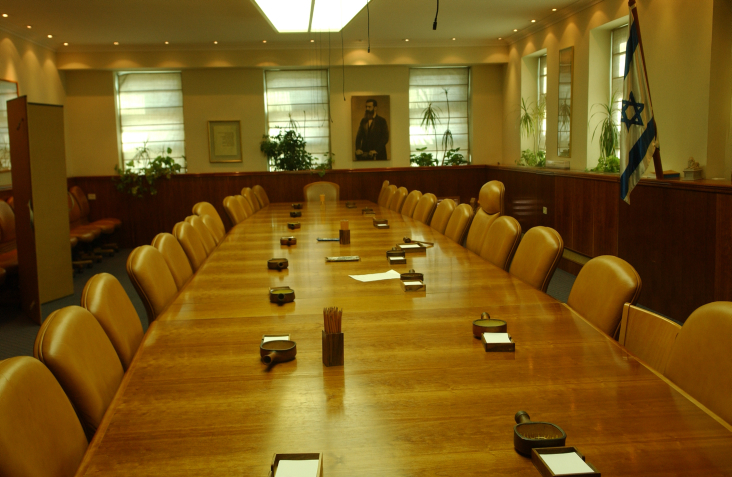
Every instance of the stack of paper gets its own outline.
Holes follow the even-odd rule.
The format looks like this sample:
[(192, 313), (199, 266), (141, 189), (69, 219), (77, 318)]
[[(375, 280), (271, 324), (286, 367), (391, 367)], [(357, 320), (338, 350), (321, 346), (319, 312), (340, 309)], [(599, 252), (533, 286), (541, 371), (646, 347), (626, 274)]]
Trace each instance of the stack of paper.
[(558, 476), (561, 475), (567, 475), (587, 473), (593, 473), (595, 471), (585, 463), (579, 455), (574, 452), (568, 452), (570, 453), (547, 454), (542, 453), (541, 457), (553, 473)]
[(348, 275), (352, 278), (362, 282), (367, 282), (383, 280), (394, 279), (400, 279), (400, 273), (394, 270), (390, 270), (390, 271), (383, 273), (370, 274), (362, 275)]
[(289, 340), (290, 340), (290, 335), (277, 335), (279, 336), (272, 335), (268, 335), (270, 336), (266, 336), (262, 339), (262, 343), (266, 343), (270, 341)]
[(275, 477), (318, 477), (318, 470), (319, 460), (280, 460), (276, 472)]
[(505, 343), (511, 343), (508, 333), (483, 333), (483, 336), (486, 342), (490, 344)]

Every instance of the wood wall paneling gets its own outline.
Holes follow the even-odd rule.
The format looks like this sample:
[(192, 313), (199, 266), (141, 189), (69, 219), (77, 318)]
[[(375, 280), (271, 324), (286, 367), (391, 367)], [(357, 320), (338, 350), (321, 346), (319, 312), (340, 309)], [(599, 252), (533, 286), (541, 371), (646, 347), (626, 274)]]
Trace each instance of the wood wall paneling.
[[(555, 222), (554, 212), (555, 208), (555, 178), (551, 175), (538, 173), (531, 169), (517, 168), (519, 169), (489, 169), (487, 180), (500, 180), (504, 185), (506, 190), (504, 200), (505, 214), (516, 218), (519, 222), (524, 233), (534, 226), (546, 226), (554, 228)], [(543, 214), (543, 207), (547, 207), (547, 215)]]
[(716, 236), (715, 259), (715, 288), (714, 297), (715, 301), (732, 301), (732, 195), (728, 195), (716, 194)]

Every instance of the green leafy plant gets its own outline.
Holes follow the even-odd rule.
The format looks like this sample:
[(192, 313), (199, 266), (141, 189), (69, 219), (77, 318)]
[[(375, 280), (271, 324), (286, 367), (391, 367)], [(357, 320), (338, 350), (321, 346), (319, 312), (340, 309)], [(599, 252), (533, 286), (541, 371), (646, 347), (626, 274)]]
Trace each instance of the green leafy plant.
[(428, 166), (437, 166), (437, 160), (433, 159), (432, 153), (423, 152), (428, 148), (424, 147), (416, 149), (421, 153), (419, 154), (410, 154), (410, 163), (415, 164), (421, 167)]
[(320, 178), (324, 177), (327, 171), (332, 169), (333, 162), (335, 161), (334, 157), (336, 153), (328, 152), (323, 154), (326, 158), (324, 162), (319, 164), (313, 169), (319, 172), (317, 172)]
[(592, 138), (593, 142), (599, 128), (598, 144), (600, 148), (600, 156), (597, 167), (588, 170), (595, 172), (619, 172), (619, 161), (615, 154), (619, 144), (618, 125), (614, 118), (613, 114), (617, 112), (616, 101), (617, 93), (614, 93), (609, 99), (608, 103), (595, 103), (590, 110), (597, 109), (590, 117), (588, 124), (589, 129), (590, 123), (594, 117), (599, 115), (600, 122), (594, 127)]
[(456, 148), (447, 150), (443, 159), (442, 165), (451, 166), (463, 165), (468, 163), (463, 154), (459, 153), (460, 147)]
[(528, 150), (522, 151), (522, 156), (515, 164), (522, 165), (541, 167), (545, 166), (545, 151), (539, 151), (539, 124), (544, 120), (546, 112), (546, 101), (543, 97), (532, 106), (532, 103), (527, 103), (523, 97), (521, 101), (521, 111), (519, 120), (519, 124), (522, 136), (528, 138), (533, 136), (533, 151), (531, 157), (525, 154)]
[(305, 150), (306, 143), (302, 136), (293, 129), (282, 130), (275, 136), (264, 135), (260, 145), (260, 149), (268, 158), (269, 163), (275, 171), (287, 171), (310, 170), (313, 168), (313, 159), (311, 154)]
[[(432, 103), (430, 102), (427, 107), (423, 110), (422, 115), (422, 119), (420, 125), (423, 129), (424, 127), (427, 131), (431, 128), (435, 137), (435, 144), (437, 144), (437, 132), (436, 130), (437, 126), (440, 122), (440, 116), (441, 110), (437, 107), (433, 107)], [(418, 151), (426, 149), (426, 147), (423, 149), (418, 149)]]
[(530, 149), (526, 149), (522, 151), (520, 159), (515, 163), (520, 166), (539, 167), (544, 167), (546, 164), (546, 152), (541, 150), (537, 151), (536, 153)]
[(450, 129), (450, 108), (449, 97), (448, 92), (450, 91), (446, 88), (442, 88), (446, 98), (447, 110), (447, 126), (442, 138), (441, 142), (443, 147), (443, 156), (441, 165), (446, 165), (445, 163), (447, 156), (448, 151), (453, 149), (454, 145), (454, 142), (451, 130)]
[[(135, 197), (141, 198), (146, 194), (157, 195), (156, 181), (161, 178), (169, 179), (175, 174), (180, 172), (182, 168), (171, 155), (172, 149), (163, 147), (161, 154), (152, 159), (146, 142), (140, 147), (136, 148), (136, 153), (132, 160), (128, 161), (123, 169), (115, 165), (116, 178), (115, 178), (117, 190), (127, 193)], [(185, 160), (185, 155), (180, 157)]]

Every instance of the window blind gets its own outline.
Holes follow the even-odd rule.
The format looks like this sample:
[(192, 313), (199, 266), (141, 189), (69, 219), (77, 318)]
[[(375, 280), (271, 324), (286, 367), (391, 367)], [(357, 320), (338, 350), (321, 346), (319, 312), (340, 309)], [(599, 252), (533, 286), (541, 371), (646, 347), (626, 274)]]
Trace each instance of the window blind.
[[(538, 82), (537, 86), (538, 90), (538, 100), (546, 105), (547, 82), (547, 55), (544, 55), (539, 58), (538, 67), (539, 68), (538, 75)], [(546, 106), (544, 107), (544, 118), (540, 120), (539, 126), (539, 150), (546, 151)]]
[[(470, 71), (469, 67), (459, 67), (455, 68), (410, 68), (409, 103), (410, 133), (410, 147), (411, 153), (417, 153), (417, 149), (428, 148), (423, 152), (432, 153), (434, 158), (441, 164), (445, 153), (442, 143), (443, 136), (448, 127), (448, 119), (453, 138), (453, 148), (460, 148), (460, 152), (469, 161), (469, 107), (468, 103)], [(423, 112), (431, 102), (440, 119), (435, 132), (431, 127), (421, 127)]]
[(9, 133), (7, 109), (7, 101), (17, 97), (17, 84), (5, 81), (0, 81), (0, 171), (6, 171), (10, 170), (11, 166), (9, 143)]
[[(613, 119), (615, 124), (618, 135), (620, 135), (620, 129), (621, 109), (623, 93), (623, 79), (624, 75), (626, 46), (628, 39), (628, 26), (627, 24), (613, 30), (611, 34), (611, 64), (611, 94), (615, 100), (612, 106)], [(619, 157), (619, 150), (615, 150), (615, 154)]]
[[(181, 172), (186, 172), (185, 149), (182, 84), (180, 72), (152, 72), (148, 73), (119, 73), (117, 77), (118, 104), (122, 157), (125, 164), (134, 159), (140, 148), (146, 144), (151, 158), (155, 158), (168, 148), (172, 149), (171, 155), (182, 168)], [(142, 167), (136, 163), (135, 168)]]
[(276, 136), (282, 130), (294, 129), (306, 140), (306, 149), (313, 157), (316, 163), (324, 163), (326, 158), (325, 154), (330, 151), (330, 126), (329, 113), (328, 70), (265, 70), (265, 103), (267, 119), (267, 131), (270, 136)]

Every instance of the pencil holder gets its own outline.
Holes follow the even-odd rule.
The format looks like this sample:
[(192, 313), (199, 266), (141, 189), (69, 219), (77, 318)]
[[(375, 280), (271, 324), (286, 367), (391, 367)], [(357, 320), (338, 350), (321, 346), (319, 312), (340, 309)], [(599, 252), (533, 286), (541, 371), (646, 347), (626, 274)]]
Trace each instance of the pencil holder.
[(322, 356), (323, 364), (328, 367), (335, 366), (344, 366), (344, 333), (327, 334), (323, 329), (322, 334)]
[(340, 230), (339, 233), (339, 240), (340, 244), (350, 244), (350, 230)]

